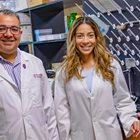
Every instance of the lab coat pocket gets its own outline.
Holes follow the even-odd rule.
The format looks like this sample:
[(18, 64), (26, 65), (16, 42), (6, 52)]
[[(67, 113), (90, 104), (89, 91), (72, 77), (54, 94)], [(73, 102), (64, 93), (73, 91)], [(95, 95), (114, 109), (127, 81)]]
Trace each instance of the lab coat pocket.
[(33, 104), (34, 107), (42, 107), (42, 91), (41, 87), (42, 89), (41, 84), (42, 86), (41, 82), (41, 78), (35, 78), (37, 79), (32, 79), (31, 87), (30, 91), (31, 93), (31, 97)]
[(44, 106), (42, 105), (41, 92), (40, 94), (38, 93), (34, 94), (36, 93), (32, 93), (32, 98), (31, 96), (32, 100), (32, 103), (33, 107), (37, 108), (36, 107), (42, 108), (40, 107)]
[(6, 137), (7, 136), (1, 135), (0, 138), (0, 140), (7, 140)]
[(113, 123), (115, 118), (116, 121), (117, 117), (117, 113), (114, 107), (110, 107), (107, 105), (106, 104), (106, 108), (103, 108), (105, 105), (101, 108), (100, 106), (100, 108), (97, 115), (98, 115), (99, 120), (101, 120), (105, 122), (106, 123)]

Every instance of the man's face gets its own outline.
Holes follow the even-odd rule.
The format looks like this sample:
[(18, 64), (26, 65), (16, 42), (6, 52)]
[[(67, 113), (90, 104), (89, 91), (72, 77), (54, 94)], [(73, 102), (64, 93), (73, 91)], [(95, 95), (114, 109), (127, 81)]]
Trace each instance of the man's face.
[(2, 56), (15, 55), (17, 51), (17, 48), (19, 44), (22, 32), (19, 26), (20, 26), (19, 23), (20, 25), (19, 21), (16, 16), (4, 15), (0, 15), (0, 55)]

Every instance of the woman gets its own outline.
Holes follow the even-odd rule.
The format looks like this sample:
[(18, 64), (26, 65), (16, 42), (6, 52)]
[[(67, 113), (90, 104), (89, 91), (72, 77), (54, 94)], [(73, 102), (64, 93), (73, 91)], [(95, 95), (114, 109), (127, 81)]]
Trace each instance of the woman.
[(55, 101), (56, 113), (58, 123), (58, 127), (60, 136), (60, 140), (123, 140), (122, 135), (118, 119), (118, 116), (122, 124), (125, 133), (128, 137), (132, 134), (137, 137), (140, 132), (140, 124), (136, 117), (136, 108), (134, 103), (131, 99), (127, 87), (120, 65), (119, 64), (108, 51), (106, 48), (105, 41), (95, 22), (89, 17), (79, 17), (74, 23), (69, 33), (68, 40), (68, 51), (64, 61), (63, 60), (62, 69), (56, 74), (55, 85), (55, 90), (54, 97)]

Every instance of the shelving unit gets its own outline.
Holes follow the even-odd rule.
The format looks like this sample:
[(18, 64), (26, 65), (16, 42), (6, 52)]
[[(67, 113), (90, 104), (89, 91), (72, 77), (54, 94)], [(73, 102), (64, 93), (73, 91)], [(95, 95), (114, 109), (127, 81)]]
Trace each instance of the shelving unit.
[(32, 41), (30, 42), (21, 43), (19, 47), (23, 50), (27, 52), (31, 52), (36, 56), (40, 58), (43, 62), (45, 69), (50, 69), (51, 67), (51, 63), (60, 62), (62, 59), (65, 53), (66, 49), (66, 43), (65, 39), (50, 40), (42, 41), (37, 41), (36, 39), (35, 30), (42, 29), (52, 29), (52, 34), (56, 34), (65, 33), (64, 16), (63, 0), (59, 0), (52, 2), (33, 7), (19, 11), (17, 12), (20, 13), (24, 13), (30, 16), (31, 22), (31, 24), (26, 24), (22, 25), (23, 27), (26, 26), (31, 25), (32, 35)]
[(19, 48), (24, 51), (30, 53), (32, 53), (32, 42), (23, 42), (25, 43), (20, 43)]

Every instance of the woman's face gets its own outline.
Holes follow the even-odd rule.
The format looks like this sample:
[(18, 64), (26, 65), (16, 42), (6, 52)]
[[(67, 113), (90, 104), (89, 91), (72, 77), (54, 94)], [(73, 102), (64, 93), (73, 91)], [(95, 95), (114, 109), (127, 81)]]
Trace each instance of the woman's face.
[(82, 55), (83, 56), (85, 57), (93, 55), (93, 53), (92, 53), (96, 43), (96, 40), (94, 31), (91, 26), (85, 23), (83, 24), (82, 24), (77, 28), (76, 33), (76, 46)]

